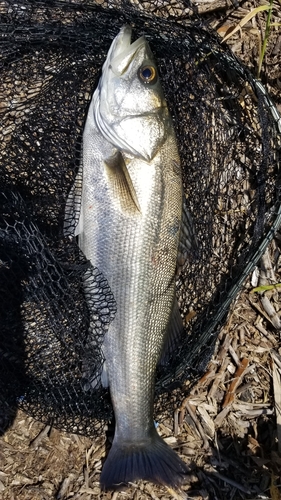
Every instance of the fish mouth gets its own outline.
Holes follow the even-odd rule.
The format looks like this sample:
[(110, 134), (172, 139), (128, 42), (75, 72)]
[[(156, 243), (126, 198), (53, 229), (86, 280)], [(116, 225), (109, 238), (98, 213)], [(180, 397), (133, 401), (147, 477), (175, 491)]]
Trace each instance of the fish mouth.
[(116, 76), (122, 75), (129, 65), (133, 58), (137, 50), (141, 47), (147, 44), (146, 39), (142, 36), (132, 43), (131, 44), (132, 28), (128, 25), (124, 25), (121, 29), (110, 49), (107, 59), (107, 67), (113, 71)]

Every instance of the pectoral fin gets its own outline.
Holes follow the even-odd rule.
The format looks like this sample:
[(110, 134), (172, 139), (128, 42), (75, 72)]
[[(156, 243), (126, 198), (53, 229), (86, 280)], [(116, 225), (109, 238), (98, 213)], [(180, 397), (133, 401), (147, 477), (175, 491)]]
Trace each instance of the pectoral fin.
[(122, 155), (120, 151), (116, 151), (114, 155), (104, 161), (109, 182), (112, 189), (114, 198), (119, 200), (122, 211), (132, 213), (141, 211), (135, 190), (130, 176), (124, 160)]
[(183, 208), (182, 217), (181, 232), (179, 244), (177, 263), (178, 267), (178, 272), (182, 268), (189, 257), (190, 257), (196, 260), (199, 258), (199, 246), (192, 217), (190, 213), (187, 208), (185, 198), (183, 200)]

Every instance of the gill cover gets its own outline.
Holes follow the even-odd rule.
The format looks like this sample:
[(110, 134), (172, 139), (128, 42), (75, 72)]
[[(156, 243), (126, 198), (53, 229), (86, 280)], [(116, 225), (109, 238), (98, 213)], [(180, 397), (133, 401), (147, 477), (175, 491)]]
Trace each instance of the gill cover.
[(148, 44), (144, 37), (141, 37), (131, 44), (131, 30), (130, 26), (124, 26), (113, 42), (109, 50), (107, 58), (103, 66), (101, 79), (93, 96), (94, 104), (94, 118), (97, 126), (102, 135), (119, 150), (148, 161), (152, 160), (166, 139), (170, 127), (169, 113), (157, 73), (156, 64)]

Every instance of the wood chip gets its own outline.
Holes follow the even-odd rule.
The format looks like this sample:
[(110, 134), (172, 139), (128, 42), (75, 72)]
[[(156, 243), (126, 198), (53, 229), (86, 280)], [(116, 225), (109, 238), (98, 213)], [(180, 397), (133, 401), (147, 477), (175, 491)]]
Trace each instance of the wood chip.
[[(221, 383), (225, 376), (225, 372), (228, 364), (229, 362), (229, 358), (227, 357), (225, 357), (219, 371), (216, 375), (213, 382), (212, 386), (208, 394), (208, 397), (211, 398), (215, 398), (215, 395), (218, 389), (219, 384)], [(227, 351), (229, 346), (230, 345), (227, 345)]]
[(278, 449), (279, 453), (281, 453), (281, 356), (277, 352), (272, 350), (271, 354), (273, 361), (273, 385), (275, 405), (277, 427)]
[(261, 323), (261, 318), (258, 318), (256, 322), (255, 321), (255, 326), (259, 331), (261, 333), (266, 337), (267, 337), (270, 342), (271, 342), (272, 346), (275, 346), (277, 342), (275, 338), (271, 333), (266, 330)]
[(260, 260), (261, 267), (260, 270), (259, 285), (267, 285), (268, 283), (272, 284), (273, 283), (277, 283), (277, 279), (272, 265), (271, 258), (269, 253), (269, 249), (267, 248)]
[(237, 367), (238, 365), (239, 367), (240, 362), (239, 358), (235, 351), (231, 345), (229, 345), (228, 350), (229, 353), (233, 360)]
[[(173, 498), (175, 500), (187, 500), (188, 497), (187, 496), (183, 491), (178, 491), (178, 492), (171, 488), (170, 487), (166, 487), (168, 492)], [(154, 498), (153, 496), (152, 498)]]
[(235, 376), (230, 385), (222, 406), (223, 406), (223, 408), (229, 405), (234, 401), (236, 389), (241, 384), (245, 371), (249, 364), (249, 360), (245, 357), (240, 363), (236, 371)]
[(63, 500), (63, 499), (66, 495), (69, 488), (75, 477), (75, 475), (73, 474), (69, 474), (69, 476), (64, 479), (58, 492), (56, 497), (57, 499), (58, 500)]
[(29, 446), (30, 446), (31, 449), (36, 449), (41, 443), (44, 438), (47, 437), (51, 429), (51, 427), (50, 425), (46, 425), (42, 431), (37, 435), (35, 439), (31, 441)]
[(191, 405), (188, 401), (186, 401), (185, 406), (193, 421), (197, 428), (199, 433), (203, 440), (203, 448), (205, 449), (209, 449), (209, 443), (204, 431), (204, 430), (196, 415), (196, 414)]
[[(256, 302), (254, 298), (250, 295), (249, 296), (249, 300), (255, 309), (257, 309), (261, 315), (262, 316), (267, 319), (268, 322), (275, 328), (279, 329), (280, 327), (280, 320), (274, 308), (271, 303), (267, 300), (263, 299), (263, 303), (267, 304), (266, 305), (266, 309), (259, 304), (259, 302)], [(271, 319), (274, 318), (274, 320)]]
[(204, 405), (200, 405), (196, 408), (199, 413), (203, 422), (204, 422), (204, 425), (203, 425), (208, 436), (208, 437), (212, 439), (214, 437), (215, 433), (215, 428), (213, 419), (210, 416), (206, 410), (206, 409)]
[(230, 412), (231, 408), (230, 406), (226, 407), (215, 417), (214, 424), (216, 428), (219, 428), (222, 424), (223, 421), (226, 417), (229, 412)]

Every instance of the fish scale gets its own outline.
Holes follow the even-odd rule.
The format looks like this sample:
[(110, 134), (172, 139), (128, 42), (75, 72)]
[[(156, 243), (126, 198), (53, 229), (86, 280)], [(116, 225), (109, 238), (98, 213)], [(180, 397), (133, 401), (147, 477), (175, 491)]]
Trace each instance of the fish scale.
[[(124, 26), (113, 42), (104, 65), (101, 78), (90, 105), (84, 130), (82, 160), (77, 179), (83, 177), (79, 224), (76, 231), (80, 248), (93, 265), (101, 269), (109, 284), (116, 302), (117, 312), (104, 337), (103, 350), (106, 367), (100, 377), (104, 383), (106, 371), (116, 422), (114, 440), (101, 475), (101, 486), (105, 489), (114, 489), (140, 478), (176, 487), (181, 484), (188, 468), (157, 433), (153, 420), (153, 410), (155, 375), (168, 335), (173, 329), (170, 325), (174, 317), (175, 291), (175, 278), (182, 220), (182, 184), (180, 162), (172, 122), (157, 74), (157, 68), (148, 44), (143, 37), (130, 44), (131, 29)], [(75, 192), (71, 196), (73, 200), (79, 199)]]
[[(166, 277), (170, 276), (174, 277), (177, 248), (177, 242), (175, 238), (174, 253), (169, 266), (165, 265), (162, 271), (165, 285), (164, 291), (158, 272), (155, 272), (151, 263), (150, 252), (157, 248), (157, 240), (162, 239), (158, 232), (162, 229), (155, 224), (155, 216), (150, 217), (144, 212), (143, 217), (137, 215), (136, 220), (128, 221), (126, 216), (113, 228), (109, 225), (109, 238), (113, 240), (112, 255), (120, 255), (120, 248), (123, 249), (123, 256), (120, 256), (120, 270), (115, 270), (116, 264), (115, 257), (109, 265), (110, 255), (105, 260), (105, 250), (101, 250), (101, 256), (98, 265), (102, 265), (107, 260), (107, 276), (117, 304), (117, 311), (116, 316), (105, 341), (110, 382), (110, 389), (115, 409), (115, 416), (129, 414), (136, 425), (124, 428), (124, 433), (128, 439), (131, 433), (144, 434), (142, 429), (144, 420), (148, 419), (151, 426), (152, 418), (152, 399), (154, 379), (154, 375), (164, 339), (163, 332), (168, 322), (174, 294), (174, 279), (170, 285)], [(116, 208), (110, 199), (107, 206), (107, 216), (109, 220), (114, 218)], [(160, 296), (165, 290), (167, 280), (170, 287), (170, 294), (165, 296), (163, 301), (156, 300), (152, 301), (153, 295)], [(147, 208), (148, 213), (149, 206), (155, 210), (157, 201), (161, 205), (161, 199), (152, 192), (153, 198)], [(120, 342), (119, 349), (119, 356), (116, 356), (118, 337)], [(180, 211), (180, 193), (178, 189), (176, 193), (179, 200)], [(155, 335), (160, 330), (160, 341)], [(151, 232), (152, 224), (156, 232)], [(164, 223), (164, 235), (167, 230)], [(125, 262), (121, 262), (121, 258), (125, 258)], [(118, 334), (124, 330), (124, 335)], [(123, 364), (127, 367), (124, 372)], [(142, 384), (137, 383), (141, 379)], [(122, 425), (119, 429), (121, 433)]]

